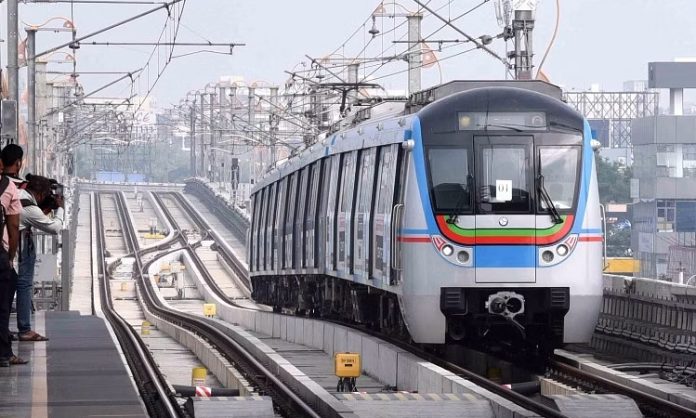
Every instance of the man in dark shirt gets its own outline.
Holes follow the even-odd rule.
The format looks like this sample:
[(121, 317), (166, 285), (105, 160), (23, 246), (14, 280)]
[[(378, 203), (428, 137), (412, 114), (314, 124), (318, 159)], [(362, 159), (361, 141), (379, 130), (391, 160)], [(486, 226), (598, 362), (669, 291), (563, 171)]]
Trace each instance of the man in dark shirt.
[[(14, 292), (16, 274), (13, 269), (12, 263), (17, 253), (19, 238), (19, 220), (22, 208), (17, 187), (8, 177), (3, 175), (0, 179), (0, 215), (1, 220), (0, 231), (7, 231), (7, 247), (4, 243), (0, 248), (0, 367), (7, 367), (13, 364), (24, 364), (28, 362), (13, 354), (9, 329), (10, 308)], [(5, 153), (4, 148), (0, 157)]]

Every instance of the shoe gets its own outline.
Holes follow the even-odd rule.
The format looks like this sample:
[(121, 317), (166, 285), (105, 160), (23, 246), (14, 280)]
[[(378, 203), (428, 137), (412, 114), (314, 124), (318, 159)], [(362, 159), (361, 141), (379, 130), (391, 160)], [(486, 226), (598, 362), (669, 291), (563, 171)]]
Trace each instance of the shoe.
[(10, 363), (9, 359), (0, 359), (0, 367), (10, 367)]
[(46, 337), (39, 334), (32, 330), (29, 331), (25, 333), (19, 334), (18, 333), (18, 337), (19, 341), (27, 341), (36, 342), (46, 341), (50, 340)]
[(13, 355), (8, 361), (10, 365), (20, 365), (27, 364), (29, 361), (15, 355)]

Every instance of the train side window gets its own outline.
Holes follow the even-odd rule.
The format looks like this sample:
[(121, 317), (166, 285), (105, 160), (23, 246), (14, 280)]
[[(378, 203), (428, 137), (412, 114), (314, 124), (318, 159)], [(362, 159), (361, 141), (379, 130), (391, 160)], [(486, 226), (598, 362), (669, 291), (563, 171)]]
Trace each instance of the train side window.
[(344, 163), (341, 168), (342, 176), (343, 179), (341, 193), (341, 199), (340, 212), (350, 213), (353, 207), (356, 170), (355, 170), (357, 150), (347, 154), (344, 158)]

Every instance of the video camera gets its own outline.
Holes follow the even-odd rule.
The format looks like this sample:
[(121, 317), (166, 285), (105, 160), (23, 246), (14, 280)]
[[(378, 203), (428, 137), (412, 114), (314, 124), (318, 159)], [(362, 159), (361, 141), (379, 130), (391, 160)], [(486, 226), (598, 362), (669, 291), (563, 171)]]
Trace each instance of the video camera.
[[(48, 179), (51, 184), (51, 194), (47, 197), (41, 202), (37, 205), (43, 210), (47, 209), (52, 210), (57, 210), (60, 206), (58, 202), (57, 198), (62, 198), (64, 195), (64, 186), (54, 179)], [(31, 182), (32, 175), (27, 173), (26, 178), (27, 182)]]

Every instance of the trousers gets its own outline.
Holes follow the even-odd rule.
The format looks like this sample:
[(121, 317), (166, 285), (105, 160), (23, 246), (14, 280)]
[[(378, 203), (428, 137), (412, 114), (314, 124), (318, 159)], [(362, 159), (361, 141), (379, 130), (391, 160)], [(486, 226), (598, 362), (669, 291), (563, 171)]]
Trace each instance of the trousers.
[(17, 325), (19, 334), (23, 334), (31, 330), (31, 317), (33, 290), (33, 283), (36, 258), (36, 250), (33, 237), (30, 233), (22, 231), (21, 236), (19, 254), (19, 263), (16, 292), (17, 298)]
[(13, 272), (11, 269), (7, 252), (0, 245), (0, 359), (9, 359), (13, 354), (9, 328), (10, 312), (13, 289)]

